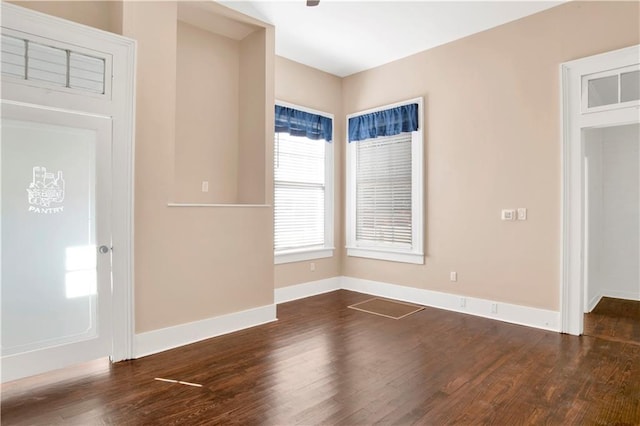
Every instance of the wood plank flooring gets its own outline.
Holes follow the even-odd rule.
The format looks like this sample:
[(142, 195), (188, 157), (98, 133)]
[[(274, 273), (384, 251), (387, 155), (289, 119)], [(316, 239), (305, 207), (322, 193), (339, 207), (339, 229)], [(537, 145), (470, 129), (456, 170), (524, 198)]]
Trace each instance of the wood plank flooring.
[[(342, 290), (277, 306), (279, 321), (136, 360), (112, 365), (102, 361), (3, 385), (1, 413), (3, 425), (96, 424), (140, 425), (213, 425), (224, 424), (264, 425), (473, 424), (518, 425), (527, 424), (573, 425), (595, 424), (640, 425), (640, 346), (588, 336), (574, 337), (431, 308), (420, 311), (398, 321), (346, 308), (371, 296)], [(203, 384), (202, 388), (155, 381), (155, 376)]]
[(584, 335), (615, 341), (633, 343), (640, 345), (640, 302), (636, 301), (603, 297), (591, 313), (585, 314), (584, 323)]

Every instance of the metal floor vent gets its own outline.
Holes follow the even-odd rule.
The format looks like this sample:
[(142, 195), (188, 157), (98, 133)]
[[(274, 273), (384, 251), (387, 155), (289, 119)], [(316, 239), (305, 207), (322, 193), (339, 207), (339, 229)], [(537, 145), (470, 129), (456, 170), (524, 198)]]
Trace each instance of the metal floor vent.
[(31, 41), (2, 34), (1, 41), (1, 73), (4, 75), (31, 81), (41, 82), (46, 84), (100, 94), (105, 94), (105, 59), (74, 52), (70, 50), (53, 47)]

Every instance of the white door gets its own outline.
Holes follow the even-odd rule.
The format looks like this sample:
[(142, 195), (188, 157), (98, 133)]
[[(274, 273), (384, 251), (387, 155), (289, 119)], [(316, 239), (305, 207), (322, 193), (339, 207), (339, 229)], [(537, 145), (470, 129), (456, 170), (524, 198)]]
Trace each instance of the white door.
[(119, 36), (34, 12), (2, 2), (2, 52), (0, 56), (2, 81), (0, 120), (0, 233), (1, 377), (4, 382), (102, 357), (109, 357), (114, 361), (130, 358), (132, 334), (132, 203), (133, 93), (135, 42)]
[(2, 302), (2, 369), (4, 381), (110, 355), (111, 335), (111, 252), (110, 221), (111, 119), (35, 106), (19, 105), (3, 102), (1, 112), (1, 192)]

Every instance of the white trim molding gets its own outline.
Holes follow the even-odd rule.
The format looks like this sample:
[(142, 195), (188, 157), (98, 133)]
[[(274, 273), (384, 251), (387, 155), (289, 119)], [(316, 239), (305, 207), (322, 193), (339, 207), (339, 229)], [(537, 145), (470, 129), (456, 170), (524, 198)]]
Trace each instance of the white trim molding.
[(636, 292), (622, 291), (611, 289), (606, 289), (606, 288), (602, 290), (602, 297), (606, 297), (622, 299), (640, 301), (640, 292)]
[(166, 205), (169, 207), (197, 207), (220, 208), (226, 207), (241, 208), (268, 208), (273, 206), (269, 204), (220, 204), (198, 203), (175, 203), (171, 202)]
[(640, 293), (619, 291), (618, 290), (604, 289), (602, 291), (587, 301), (585, 312), (592, 312), (601, 300), (604, 297), (640, 301)]
[(400, 250), (394, 251), (372, 248), (353, 247), (347, 246), (348, 256), (374, 259), (398, 262), (418, 264), (424, 264), (424, 254), (420, 252), (403, 252)]
[(587, 301), (587, 305), (585, 311), (586, 313), (593, 311), (597, 305), (601, 300), (604, 297), (602, 293), (598, 293), (600, 294), (595, 295), (592, 299)]
[(274, 264), (282, 264), (325, 258), (333, 257), (335, 247), (324, 247), (322, 248), (306, 249), (286, 251), (281, 251), (274, 254)]
[(278, 304), (300, 299), (317, 295), (334, 291), (341, 289), (341, 281), (342, 277), (335, 277), (326, 279), (290, 286), (278, 288), (275, 289), (274, 294), (274, 300), (276, 304)]
[(556, 332), (560, 332), (560, 312), (544, 309), (520, 305), (434, 291), (350, 277), (341, 276), (282, 288), (275, 289), (275, 303), (281, 303), (313, 296), (341, 289), (413, 303), (422, 305), (501, 321)]
[(276, 305), (272, 304), (256, 308), (169, 327), (142, 333), (135, 335), (134, 349), (136, 358), (143, 357), (218, 336), (276, 321)]

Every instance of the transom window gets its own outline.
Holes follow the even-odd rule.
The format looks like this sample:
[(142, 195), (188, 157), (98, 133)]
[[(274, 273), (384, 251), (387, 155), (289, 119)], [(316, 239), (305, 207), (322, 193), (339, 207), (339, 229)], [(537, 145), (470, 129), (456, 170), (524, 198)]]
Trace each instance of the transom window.
[(1, 34), (1, 63), (2, 75), (38, 83), (48, 86), (72, 89), (99, 94), (105, 94), (105, 81), (106, 63), (104, 58), (99, 58), (62, 48), (46, 45), (22, 38)]

